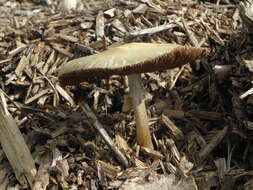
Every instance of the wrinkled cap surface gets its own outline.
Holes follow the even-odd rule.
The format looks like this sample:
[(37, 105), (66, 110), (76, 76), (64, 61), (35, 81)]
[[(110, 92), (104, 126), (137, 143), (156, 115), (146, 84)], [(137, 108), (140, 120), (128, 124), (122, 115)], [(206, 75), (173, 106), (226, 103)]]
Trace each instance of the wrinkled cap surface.
[(59, 71), (59, 77), (61, 84), (65, 85), (70, 84), (77, 84), (83, 81), (88, 78), (95, 77), (104, 78), (108, 77), (112, 75), (126, 75), (138, 73), (159, 71), (157, 70), (171, 69), (193, 61), (206, 55), (207, 55), (208, 51), (206, 48), (198, 48), (178, 45), (176, 44), (135, 43), (134, 43), (130, 43), (122, 45), (104, 51), (100, 53), (72, 60), (62, 65)]

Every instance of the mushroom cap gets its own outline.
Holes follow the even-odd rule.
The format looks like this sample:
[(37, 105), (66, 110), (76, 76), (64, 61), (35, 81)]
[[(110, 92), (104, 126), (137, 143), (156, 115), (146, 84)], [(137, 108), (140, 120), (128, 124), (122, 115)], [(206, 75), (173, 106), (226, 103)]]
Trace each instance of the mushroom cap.
[(62, 85), (68, 85), (77, 84), (88, 78), (95, 77), (104, 78), (108, 77), (112, 75), (128, 75), (137, 73), (150, 72), (167, 69), (171, 69), (193, 61), (204, 56), (208, 54), (208, 50), (205, 48), (198, 48), (167, 43), (166, 44), (146, 43), (130, 43), (122, 45), (104, 51), (100, 53), (72, 60), (62, 65), (59, 71), (59, 79)]

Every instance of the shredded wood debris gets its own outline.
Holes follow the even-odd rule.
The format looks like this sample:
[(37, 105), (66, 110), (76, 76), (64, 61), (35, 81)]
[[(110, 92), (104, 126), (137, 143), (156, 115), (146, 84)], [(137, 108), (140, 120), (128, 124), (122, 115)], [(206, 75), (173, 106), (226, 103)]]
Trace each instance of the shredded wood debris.
[[(50, 0), (0, 0), (0, 73), (1, 115), (10, 114), (6, 120), (0, 120), (1, 134), (0, 165), (0, 189), (129, 189), (153, 189), (159, 186), (162, 190), (169, 185), (173, 189), (197, 189), (201, 190), (222, 189), (244, 189), (249, 190), (253, 188), (252, 174), (253, 108), (253, 58), (252, 53), (253, 1), (220, 0), (216, 1), (202, 0), (167, 1), (159, 0), (75, 0), (54, 1)], [(165, 70), (142, 74), (143, 85), (147, 94), (146, 102), (154, 150), (145, 149), (137, 144), (135, 134), (135, 121), (131, 101), (127, 96), (129, 89), (128, 83), (124, 77), (115, 76), (105, 79), (91, 78), (75, 86), (61, 86), (58, 79), (58, 71), (62, 64), (76, 58), (91, 55), (122, 44), (132, 42), (171, 43), (208, 48), (212, 51), (207, 58), (172, 70)], [(13, 151), (8, 149), (6, 142), (11, 142), (12, 146), (21, 147), (16, 149), (18, 153), (26, 153), (27, 160), (21, 161)], [(11, 120), (13, 131), (20, 131), (22, 136), (9, 135), (2, 130), (10, 124), (7, 120)], [(26, 172), (30, 166), (32, 171)]]

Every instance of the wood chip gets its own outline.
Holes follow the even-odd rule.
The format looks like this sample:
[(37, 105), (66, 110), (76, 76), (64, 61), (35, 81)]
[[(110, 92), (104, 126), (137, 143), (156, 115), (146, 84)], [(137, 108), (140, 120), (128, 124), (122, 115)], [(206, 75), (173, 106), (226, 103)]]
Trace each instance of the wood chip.
[(20, 60), (18, 65), (15, 70), (15, 74), (17, 75), (18, 79), (21, 75), (27, 64), (28, 66), (29, 62), (29, 61), (27, 57), (26, 56), (22, 56)]
[(168, 116), (162, 115), (162, 121), (169, 130), (170, 133), (174, 136), (176, 140), (182, 140), (184, 137), (184, 135), (182, 131), (167, 117)]
[(96, 18), (96, 33), (97, 39), (103, 39), (105, 35), (104, 30), (104, 22), (103, 11), (99, 11), (99, 12)]

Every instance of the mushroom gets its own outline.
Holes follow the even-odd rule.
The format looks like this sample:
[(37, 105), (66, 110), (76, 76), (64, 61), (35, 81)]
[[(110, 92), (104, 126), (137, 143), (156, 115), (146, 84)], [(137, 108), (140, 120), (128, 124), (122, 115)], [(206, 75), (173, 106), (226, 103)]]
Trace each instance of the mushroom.
[(171, 69), (193, 61), (206, 55), (209, 51), (205, 48), (198, 48), (166, 43), (167, 44), (149, 43), (130, 43), (122, 45), (104, 51), (100, 53), (76, 59), (66, 63), (59, 69), (59, 79), (62, 85), (73, 85), (81, 82), (88, 78), (93, 77), (105, 78), (114, 75), (127, 75), (129, 83), (129, 94), (135, 114), (137, 143), (152, 150), (153, 148), (148, 122), (148, 118), (145, 105), (144, 91), (141, 80), (141, 73), (159, 71), (157, 70)]

